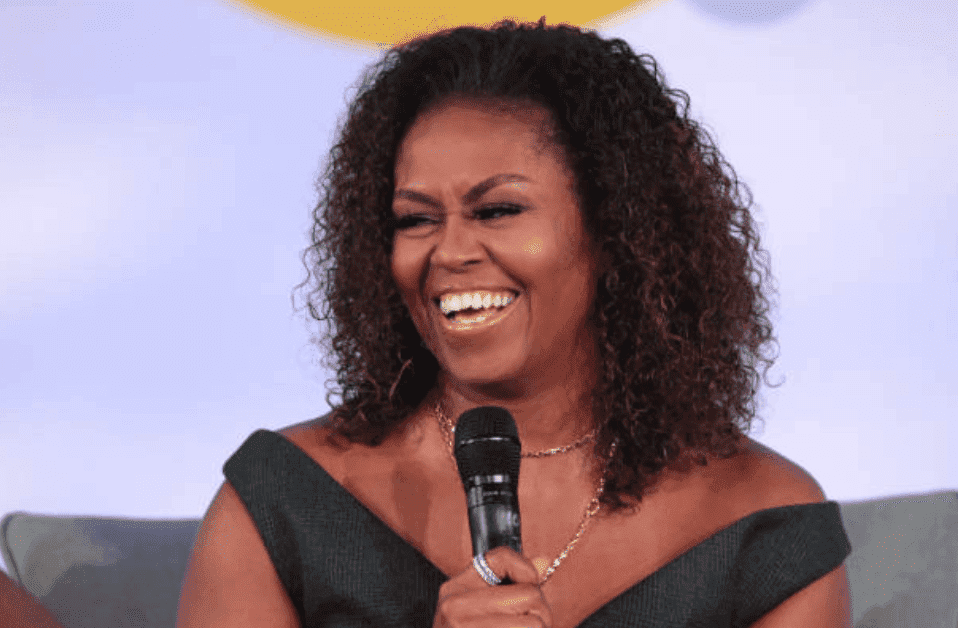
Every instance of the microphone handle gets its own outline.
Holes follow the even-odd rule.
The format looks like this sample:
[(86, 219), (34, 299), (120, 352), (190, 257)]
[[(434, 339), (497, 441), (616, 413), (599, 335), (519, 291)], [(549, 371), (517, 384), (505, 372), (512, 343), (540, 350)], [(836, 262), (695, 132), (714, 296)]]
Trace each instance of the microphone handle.
[[(490, 476), (475, 476), (472, 480), (467, 495), (469, 521), (472, 540), (473, 555), (483, 554), (490, 549), (505, 545), (521, 555), (522, 550), (518, 498), (510, 482), (490, 481)], [(510, 578), (505, 577), (500, 584), (514, 584)], [(503, 476), (496, 476), (497, 480)]]

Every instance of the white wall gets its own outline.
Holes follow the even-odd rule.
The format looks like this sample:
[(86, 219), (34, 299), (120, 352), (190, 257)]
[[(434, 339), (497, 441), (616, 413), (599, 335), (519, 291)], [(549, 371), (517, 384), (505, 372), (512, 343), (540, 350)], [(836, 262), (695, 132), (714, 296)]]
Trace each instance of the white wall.
[[(314, 195), (313, 183), (352, 85), (378, 52), (339, 48), (211, 0), (76, 3), (28, 2), (0, 2), (0, 482), (0, 515), (12, 511), (140, 517), (201, 517), (222, 479), (222, 464), (254, 429), (283, 427), (326, 412), (324, 373), (312, 353), (304, 323), (291, 312), (290, 289), (304, 277), (299, 261)], [(958, 487), (958, 463), (954, 462), (958, 334), (958, 209), (955, 71), (957, 10), (954, 2), (812, 1), (778, 19), (749, 21), (708, 3), (674, 0), (601, 29), (658, 58), (670, 82), (691, 94), (693, 115), (712, 128), (725, 155), (754, 192), (781, 295), (777, 321), (782, 355), (769, 377), (786, 385), (765, 393), (765, 427), (752, 435), (807, 468), (836, 501)]]

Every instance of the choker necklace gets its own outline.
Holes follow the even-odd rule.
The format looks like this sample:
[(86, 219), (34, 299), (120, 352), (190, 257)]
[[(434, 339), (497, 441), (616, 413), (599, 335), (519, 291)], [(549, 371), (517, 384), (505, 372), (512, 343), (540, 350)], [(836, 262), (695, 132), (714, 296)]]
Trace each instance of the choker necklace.
[[(598, 434), (598, 427), (591, 432), (577, 441), (569, 445), (530, 453), (521, 453), (521, 458), (536, 458), (550, 456), (570, 451), (578, 448), (595, 439)], [(441, 407), (441, 402), (437, 402), (435, 406), (435, 413), (446, 435), (450, 450), (453, 450), (453, 441), (455, 426), (450, 418), (445, 415)]]
[[(597, 491), (585, 513), (577, 533), (566, 547), (553, 562), (539, 580), (539, 586), (543, 585), (551, 576), (562, 561), (572, 549), (584, 532), (589, 521), (599, 510), (601, 506), (599, 501), (604, 489), (605, 479), (603, 475), (600, 479)], [(442, 411), (441, 402), (437, 402), (434, 408), (434, 413), (442, 429), (446, 434), (449, 452), (454, 464), (458, 467), (453, 450), (453, 433), (455, 427)], [(579, 441), (568, 446), (529, 454), (522, 454), (522, 457), (538, 457), (557, 454), (579, 447), (596, 436), (598, 430), (594, 431)], [(609, 454), (609, 460), (613, 456), (616, 448), (616, 442), (612, 442)]]

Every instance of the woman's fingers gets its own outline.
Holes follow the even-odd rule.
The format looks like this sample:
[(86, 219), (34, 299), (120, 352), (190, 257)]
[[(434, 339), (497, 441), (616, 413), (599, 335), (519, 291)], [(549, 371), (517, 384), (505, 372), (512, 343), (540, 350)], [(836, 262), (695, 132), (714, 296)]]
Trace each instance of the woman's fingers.
[[(538, 585), (539, 576), (535, 566), (532, 562), (506, 546), (499, 546), (486, 552), (485, 556), (486, 562), (495, 574), (503, 581), (507, 576), (516, 584), (524, 583)], [(479, 575), (474, 567), (472, 571), (481, 582), (488, 585)]]
[(547, 628), (552, 625), (552, 613), (538, 584), (540, 575), (534, 564), (509, 548), (502, 546), (493, 549), (486, 553), (486, 561), (496, 576), (503, 580), (508, 577), (513, 584), (492, 586), (487, 583), (472, 566), (441, 586), (434, 628), (450, 628), (460, 626), (487, 626), (491, 628), (502, 625)]

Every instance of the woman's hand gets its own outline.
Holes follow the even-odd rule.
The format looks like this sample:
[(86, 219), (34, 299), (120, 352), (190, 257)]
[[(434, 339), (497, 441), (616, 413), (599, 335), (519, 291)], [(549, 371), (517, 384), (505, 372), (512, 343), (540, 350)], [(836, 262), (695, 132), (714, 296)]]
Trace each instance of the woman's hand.
[(552, 613), (539, 586), (539, 575), (533, 563), (506, 546), (501, 546), (486, 552), (486, 560), (493, 572), (501, 579), (510, 578), (514, 584), (489, 586), (472, 566), (442, 585), (439, 591), (439, 597), (433, 628), (453, 628), (467, 626), (478, 628), (550, 628), (553, 622)]

